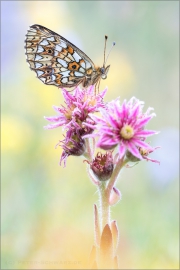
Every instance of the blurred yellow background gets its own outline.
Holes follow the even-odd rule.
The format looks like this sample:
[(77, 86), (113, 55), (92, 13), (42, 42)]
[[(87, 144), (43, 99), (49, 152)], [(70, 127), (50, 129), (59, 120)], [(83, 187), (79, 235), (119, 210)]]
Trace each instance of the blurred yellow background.
[(178, 269), (179, 243), (179, 208), (178, 204), (179, 188), (178, 182), (179, 162), (179, 123), (179, 96), (178, 92), (179, 60), (178, 44), (179, 46), (179, 1), (1, 1), (1, 41), (2, 133), (2, 252), (1, 269), (85, 269), (93, 241), (93, 203), (97, 203), (98, 199), (95, 186), (89, 180), (86, 173), (86, 165), (81, 157), (68, 157), (66, 169), (58, 165), (61, 153), (61, 148), (53, 149), (56, 143), (62, 138), (62, 129), (44, 130), (43, 127), (48, 123), (42, 116), (56, 115), (51, 106), (63, 104), (63, 99), (60, 90), (52, 86), (47, 86), (35, 77), (35, 73), (30, 71), (24, 53), (24, 39), (29, 25), (40, 24), (60, 34), (84, 51), (96, 64), (102, 65), (103, 59), (104, 35), (109, 35), (108, 48), (114, 40), (116, 44), (107, 62), (111, 65), (107, 80), (101, 82), (100, 89), (109, 88), (105, 101), (109, 101), (119, 96), (123, 99), (134, 96), (145, 102), (145, 109), (150, 106), (155, 108), (157, 116), (148, 124), (148, 129), (160, 130), (160, 134), (149, 139), (153, 146), (162, 146), (150, 156), (161, 161), (161, 165), (143, 161), (131, 169), (124, 169), (117, 184), (123, 196), (122, 201), (111, 210), (112, 218), (117, 220), (120, 231), (119, 255), (120, 259), (120, 269)]

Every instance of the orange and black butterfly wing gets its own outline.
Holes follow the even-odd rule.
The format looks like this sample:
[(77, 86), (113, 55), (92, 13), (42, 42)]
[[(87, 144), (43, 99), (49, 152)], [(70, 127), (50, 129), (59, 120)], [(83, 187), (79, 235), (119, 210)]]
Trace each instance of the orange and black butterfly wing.
[(36, 72), (38, 78), (44, 83), (48, 85), (54, 85), (58, 87), (72, 87), (76, 86), (82, 82), (86, 80), (86, 76), (90, 70), (95, 70), (95, 66), (89, 57), (74, 45), (64, 38), (56, 33), (42, 26), (38, 25), (34, 25), (30, 27), (27, 33), (25, 43), (25, 47), (27, 58), (30, 68)]

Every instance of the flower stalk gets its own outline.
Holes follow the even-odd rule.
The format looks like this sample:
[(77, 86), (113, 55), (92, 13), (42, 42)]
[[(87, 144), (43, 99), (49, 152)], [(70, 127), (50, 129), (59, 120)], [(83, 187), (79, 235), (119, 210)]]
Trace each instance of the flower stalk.
[(110, 205), (111, 207), (110, 199), (111, 193), (116, 181), (121, 169), (128, 161), (129, 160), (124, 160), (124, 158), (123, 158), (118, 161), (111, 177), (108, 183), (105, 181), (101, 181), (99, 187), (98, 185), (99, 201), (99, 208), (101, 224), (100, 223), (101, 231), (101, 233), (106, 224), (110, 225)]
[[(93, 246), (91, 253), (91, 258), (94, 253), (93, 257), (93, 261), (91, 261), (91, 266), (96, 265), (97, 269), (118, 269), (118, 257), (116, 253), (118, 245), (119, 235), (117, 224), (115, 220), (111, 221), (110, 212), (110, 208), (113, 204), (112, 202), (116, 203), (120, 198), (120, 193), (117, 188), (114, 187), (115, 183), (120, 172), (123, 167), (129, 160), (123, 158), (118, 161), (117, 162), (111, 177), (109, 180), (105, 181), (100, 180), (97, 185), (99, 197), (99, 208), (94, 204), (94, 213), (95, 235), (95, 246)], [(107, 156), (103, 155), (101, 157), (103, 160)]]
[(105, 182), (101, 182), (98, 189), (99, 195), (99, 207), (100, 217), (101, 225), (100, 223), (101, 233), (106, 224), (110, 225), (110, 209), (109, 200), (107, 192), (107, 183)]
[(118, 160), (117, 163), (113, 172), (111, 179), (110, 179), (108, 184), (107, 187), (107, 197), (109, 198), (112, 191), (112, 189), (115, 185), (115, 183), (122, 168), (128, 161), (126, 158), (124, 161), (124, 157), (120, 159), (119, 158), (119, 162)]
[(88, 161), (91, 161), (93, 156), (93, 149), (91, 147), (90, 140), (89, 139), (85, 139), (86, 150), (83, 155)]
[[(90, 179), (97, 188), (99, 196), (99, 205), (94, 204), (94, 235), (95, 242), (91, 251), (89, 264), (91, 269), (118, 269), (118, 256), (117, 252), (119, 237), (119, 232), (116, 220), (111, 221), (110, 211), (110, 207), (120, 201), (121, 197), (120, 191), (115, 187), (119, 174), (123, 167), (133, 168), (127, 163), (132, 162), (139, 162), (143, 160), (159, 163), (159, 161), (152, 159), (147, 156), (159, 147), (152, 148), (146, 141), (147, 137), (159, 133), (153, 130), (149, 130), (145, 129), (146, 125), (156, 114), (151, 112), (153, 108), (149, 108), (143, 113), (144, 102), (133, 97), (128, 101), (124, 100), (121, 105), (118, 98), (105, 104), (103, 100), (107, 89), (97, 94), (93, 85), (84, 90), (77, 86), (72, 94), (63, 88), (62, 92), (65, 100), (65, 105), (57, 106), (52, 106), (58, 115), (45, 118), (52, 123), (44, 128), (51, 129), (61, 127), (65, 130), (64, 140), (61, 141), (56, 145), (61, 147), (63, 150), (60, 160), (60, 166), (63, 161), (65, 167), (68, 156), (82, 156), (87, 164), (87, 172)], [(97, 147), (107, 153), (97, 152)], [(97, 112), (102, 114), (97, 116)]]

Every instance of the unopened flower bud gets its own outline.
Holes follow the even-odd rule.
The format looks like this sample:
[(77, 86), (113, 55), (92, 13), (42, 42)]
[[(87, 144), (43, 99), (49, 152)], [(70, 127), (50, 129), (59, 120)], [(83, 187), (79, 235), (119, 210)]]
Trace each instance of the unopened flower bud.
[(110, 195), (109, 202), (110, 205), (114, 205), (115, 204), (121, 200), (121, 193), (117, 188), (113, 187), (113, 188)]
[(95, 158), (91, 164), (90, 162), (90, 166), (92, 170), (100, 182), (101, 181), (106, 181), (111, 177), (114, 167), (113, 161), (112, 152), (108, 152), (105, 154), (97, 153), (96, 157)]
[[(138, 149), (140, 154), (143, 160), (144, 158), (145, 160), (160, 164), (161, 163), (157, 160), (152, 159), (148, 157), (149, 154), (153, 152), (157, 149), (161, 147), (157, 147), (153, 148), (152, 147), (146, 148), (141, 147), (139, 148)], [(142, 159), (140, 159), (136, 157), (130, 152), (127, 149), (126, 153), (126, 157), (130, 160), (128, 161), (134, 162), (138, 162)]]
[(135, 156), (129, 151), (127, 149), (126, 154), (126, 156), (129, 161), (132, 162), (138, 162), (141, 160)]

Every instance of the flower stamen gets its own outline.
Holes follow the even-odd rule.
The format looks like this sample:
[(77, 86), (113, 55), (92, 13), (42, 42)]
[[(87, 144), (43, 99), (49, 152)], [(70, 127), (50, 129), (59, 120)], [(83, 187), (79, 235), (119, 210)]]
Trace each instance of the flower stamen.
[(124, 125), (126, 126), (123, 126), (120, 132), (121, 137), (126, 140), (127, 140), (131, 139), (134, 135), (134, 131), (133, 127), (129, 125)]

